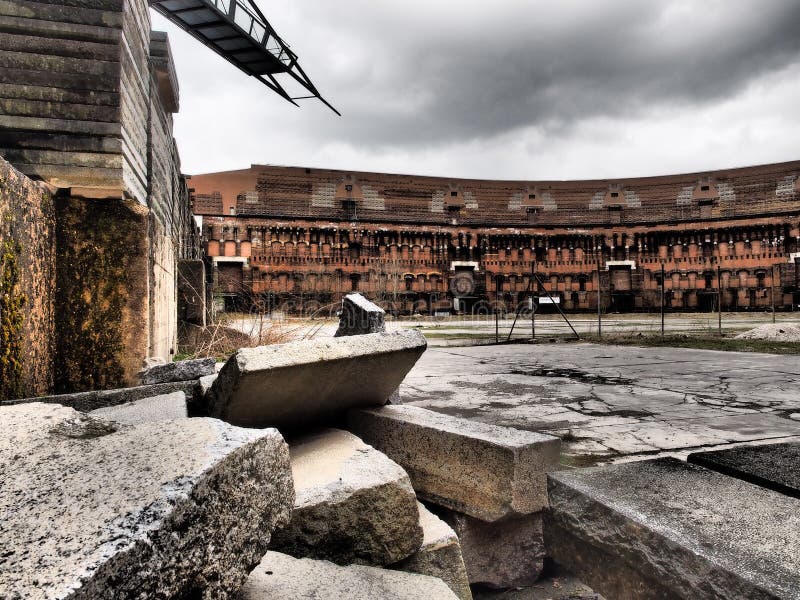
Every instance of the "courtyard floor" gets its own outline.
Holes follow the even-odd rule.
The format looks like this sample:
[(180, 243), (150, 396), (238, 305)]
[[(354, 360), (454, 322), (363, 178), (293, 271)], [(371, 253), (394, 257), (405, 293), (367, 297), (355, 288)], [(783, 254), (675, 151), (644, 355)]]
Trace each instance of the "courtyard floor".
[(402, 402), (441, 412), (484, 422), (549, 433), (562, 438), (562, 464), (583, 466), (663, 455), (684, 456), (695, 449), (723, 447), (731, 444), (800, 441), (800, 357), (794, 356), (667, 348), (647, 348), (575, 343), (516, 345), (429, 348), (406, 378), (401, 388)]

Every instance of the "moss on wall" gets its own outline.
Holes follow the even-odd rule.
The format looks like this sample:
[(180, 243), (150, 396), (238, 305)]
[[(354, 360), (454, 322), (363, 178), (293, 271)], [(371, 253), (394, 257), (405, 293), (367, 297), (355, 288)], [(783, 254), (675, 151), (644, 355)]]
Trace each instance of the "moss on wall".
[(9, 399), (46, 394), (52, 391), (54, 340), (53, 301), (55, 282), (54, 208), (52, 196), (43, 186), (32, 181), (0, 157), (0, 399)]
[(148, 267), (146, 209), (135, 204), (113, 199), (95, 200), (60, 197), (57, 201), (57, 295), (55, 389), (57, 393), (121, 387), (132, 382), (147, 347), (147, 271)]
[(24, 307), (26, 303), (26, 294), (19, 289), (20, 280), (18, 259), (23, 247), (16, 241), (10, 238), (0, 245), (0, 400), (20, 398), (23, 394), (23, 349), (22, 328), (24, 320)]

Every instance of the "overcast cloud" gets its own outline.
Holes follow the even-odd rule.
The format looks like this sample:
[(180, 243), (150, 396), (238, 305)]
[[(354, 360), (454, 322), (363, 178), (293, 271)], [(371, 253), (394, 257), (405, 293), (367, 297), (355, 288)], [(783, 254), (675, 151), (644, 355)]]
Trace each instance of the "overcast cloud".
[(155, 14), (154, 28), (169, 30), (181, 86), (181, 110), (175, 122), (185, 173), (195, 173), (242, 168), (261, 163), (483, 178), (562, 179), (651, 175), (800, 159), (800, 2), (796, 0), (592, 0), (459, 2), (440, 0), (389, 2), (358, 0), (256, 0), (272, 24), (300, 57), (300, 63), (326, 98), (344, 114), (341, 119), (315, 100), (304, 100), (298, 110)]

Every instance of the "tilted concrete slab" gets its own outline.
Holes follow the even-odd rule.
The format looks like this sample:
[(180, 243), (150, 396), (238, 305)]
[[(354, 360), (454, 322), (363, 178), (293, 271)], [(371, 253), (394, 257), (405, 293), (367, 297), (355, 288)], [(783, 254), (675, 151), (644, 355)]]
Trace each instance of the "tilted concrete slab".
[(392, 567), (403, 571), (421, 574), (439, 578), (447, 584), (460, 600), (472, 600), (472, 595), (463, 558), (459, 539), (453, 529), (442, 520), (431, 512), (422, 504), (418, 503), (420, 522), (423, 532), (423, 540), (422, 545), (416, 553)]
[(296, 495), (293, 515), (289, 524), (275, 533), (270, 548), (294, 556), (329, 560), (341, 564), (355, 563), (377, 565), (386, 565), (403, 559), (418, 551), (424, 535), (420, 525), (416, 498), (407, 475), (399, 465), (346, 431), (329, 429), (294, 441), (290, 445), (291, 463)]
[(188, 418), (187, 402), (185, 394), (181, 392), (172, 392), (174, 393), (146, 398), (115, 406), (97, 409), (89, 413), (94, 417), (130, 425), (142, 423), (184, 418)]
[(276, 430), (244, 430), (210, 419), (190, 419), (125, 426), (97, 419), (57, 405), (34, 403), (0, 408), (4, 432), (0, 442), (0, 538), (4, 541), (0, 565), (0, 596), (25, 599), (80, 598), (232, 598), (264, 555), (273, 529), (288, 522), (294, 497), (287, 446)]
[(453, 600), (457, 598), (443, 581), (429, 576), (359, 565), (340, 566), (327, 561), (299, 559), (270, 550), (250, 576), (242, 592), (242, 600), (265, 600), (297, 598), (305, 598), (317, 600)]
[(500, 589), (531, 586), (538, 580), (542, 572), (545, 554), (542, 530), (542, 513), (510, 517), (496, 522), (487, 522), (453, 511), (443, 509), (438, 511), (441, 517), (453, 528), (461, 543), (461, 549), (468, 576), (469, 583)]
[(376, 333), (386, 331), (385, 322), (385, 311), (360, 294), (348, 294), (343, 299), (339, 325), (334, 337)]
[(251, 427), (271, 426), (288, 429), (330, 421), (351, 408), (384, 404), (425, 350), (427, 344), (423, 335), (415, 330), (334, 338), (307, 340), (239, 350), (228, 360), (208, 393), (208, 414), (236, 425)]
[(348, 427), (367, 442), (397, 462), (408, 472), (415, 490), (422, 499), (487, 521), (493, 521), (512, 514), (529, 514), (547, 508), (546, 471), (558, 462), (560, 443), (558, 438), (531, 432), (486, 424), (446, 415), (407, 405), (392, 405), (374, 409), (353, 410), (348, 415)]
[(796, 498), (800, 498), (800, 443), (788, 443), (757, 446), (744, 446), (718, 451), (694, 453), (689, 455), (688, 461), (705, 467)]
[(800, 598), (800, 500), (675, 459), (668, 458), (550, 474), (549, 483), (551, 509), (545, 521), (545, 542), (549, 555), (600, 593), (609, 598), (644, 599), (692, 598), (697, 600), (731, 598)]

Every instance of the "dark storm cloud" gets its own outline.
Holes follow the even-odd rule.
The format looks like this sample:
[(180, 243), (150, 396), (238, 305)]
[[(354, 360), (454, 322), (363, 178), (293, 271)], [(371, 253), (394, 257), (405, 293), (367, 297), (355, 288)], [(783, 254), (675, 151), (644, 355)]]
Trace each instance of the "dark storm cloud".
[(169, 30), (181, 85), (182, 109), (176, 120), (176, 134), (188, 173), (240, 168), (256, 162), (384, 171), (492, 177), (585, 177), (664, 173), (796, 159), (800, 120), (796, 99), (800, 92), (800, 0), (495, 0), (488, 2), (441, 0), (256, 0), (277, 30), (292, 46), (312, 80), (344, 116), (340, 119), (317, 102), (306, 100), (296, 109), (158, 17), (155, 26)]
[(754, 78), (798, 61), (800, 54), (800, 3), (796, 0), (660, 2), (646, 1), (448, 3), (339, 1), (335, 3), (299, 3), (300, 12), (288, 37), (297, 40), (303, 63), (329, 98), (346, 116), (338, 121), (316, 111), (308, 128), (369, 146), (430, 146), (500, 135), (522, 127), (539, 127), (550, 133), (570, 128), (578, 121), (599, 116), (635, 116), (662, 106), (698, 106), (740, 93)]

